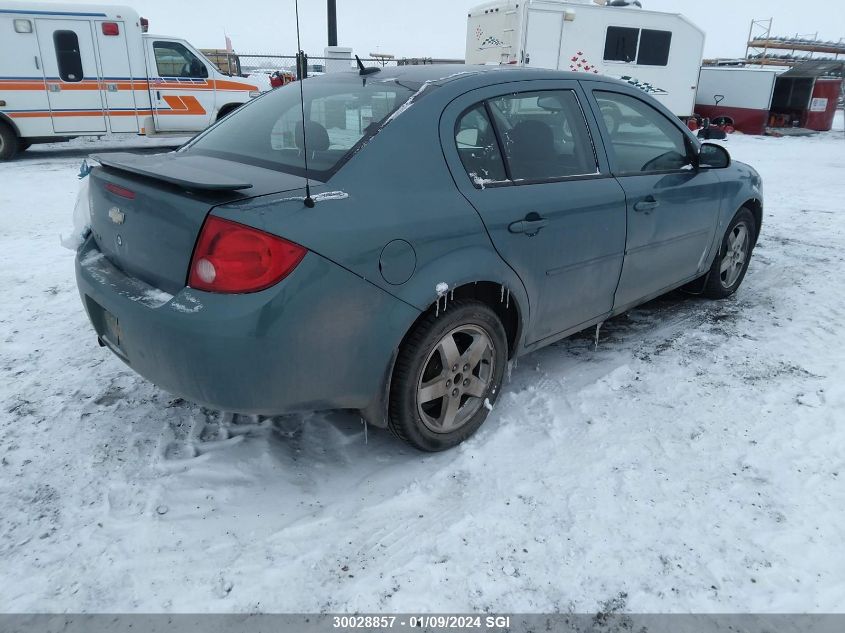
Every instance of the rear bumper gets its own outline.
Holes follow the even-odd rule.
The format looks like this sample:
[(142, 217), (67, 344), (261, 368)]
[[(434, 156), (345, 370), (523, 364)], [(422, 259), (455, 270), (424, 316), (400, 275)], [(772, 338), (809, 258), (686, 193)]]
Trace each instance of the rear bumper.
[(377, 406), (384, 393), (392, 355), (419, 311), (316, 254), (310, 252), (286, 280), (266, 291), (244, 295), (219, 295), (186, 288), (171, 297), (118, 270), (97, 248), (90, 236), (76, 256), (76, 276), (81, 298), (98, 337), (133, 370), (165, 390), (199, 404), (232, 412), (273, 415), (298, 411), (346, 408), (361, 409)]

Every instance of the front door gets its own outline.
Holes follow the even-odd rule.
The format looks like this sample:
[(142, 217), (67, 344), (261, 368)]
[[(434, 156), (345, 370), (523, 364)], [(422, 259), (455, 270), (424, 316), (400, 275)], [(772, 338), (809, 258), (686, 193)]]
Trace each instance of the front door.
[(150, 92), (156, 131), (185, 132), (195, 132), (203, 130), (211, 124), (215, 107), (215, 86), (213, 80), (209, 79), (211, 73), (207, 63), (180, 41), (147, 39), (147, 49), (148, 71), (150, 75)]
[(719, 216), (721, 193), (720, 181), (714, 171), (693, 169), (693, 145), (679, 123), (636, 96), (612, 91), (594, 90), (597, 112), (602, 113), (604, 134), (613, 172), (624, 189), (627, 202), (628, 229), (624, 265), (614, 304), (616, 309), (622, 309), (669, 290), (706, 272)]
[(597, 134), (595, 119), (581, 107), (583, 96), (575, 81), (534, 81), (473, 91), (452, 103), (442, 117), (441, 138), (459, 188), (479, 213), (499, 254), (518, 273), (528, 292), (532, 316), (525, 337), (529, 344), (571, 331), (609, 312), (622, 266), (625, 237), (625, 198), (621, 186), (609, 175), (604, 158), (598, 159), (589, 133)]
[(106, 132), (106, 122), (95, 53), (91, 21), (48, 19), (36, 19), (36, 27), (43, 64), (54, 131), (58, 133), (83, 133)]

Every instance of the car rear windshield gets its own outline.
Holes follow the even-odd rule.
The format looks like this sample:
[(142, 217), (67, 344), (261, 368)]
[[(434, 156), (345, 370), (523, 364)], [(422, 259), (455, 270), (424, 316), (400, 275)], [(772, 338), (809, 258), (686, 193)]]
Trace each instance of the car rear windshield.
[(387, 118), (419, 90), (420, 83), (366, 78), (351, 73), (336, 77), (326, 76), (310, 78), (302, 82), (306, 123), (303, 129), (299, 84), (295, 82), (264, 95), (229, 115), (219, 124), (198, 137), (185, 150), (305, 176), (305, 151), (307, 146), (309, 176), (319, 180), (326, 180), (383, 125)]

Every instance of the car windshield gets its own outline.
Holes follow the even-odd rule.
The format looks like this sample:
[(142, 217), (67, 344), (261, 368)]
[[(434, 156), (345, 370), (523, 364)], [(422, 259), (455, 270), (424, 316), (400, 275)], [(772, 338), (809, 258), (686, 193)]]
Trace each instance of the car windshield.
[(299, 84), (295, 82), (266, 94), (229, 115), (223, 122), (207, 131), (186, 147), (186, 151), (227, 159), (305, 176), (305, 150), (307, 145), (309, 176), (325, 181), (362, 145), (377, 131), (387, 118), (409, 99), (421, 86), (416, 82), (365, 80), (358, 75), (344, 74), (311, 78), (302, 82), (306, 124), (303, 131)]

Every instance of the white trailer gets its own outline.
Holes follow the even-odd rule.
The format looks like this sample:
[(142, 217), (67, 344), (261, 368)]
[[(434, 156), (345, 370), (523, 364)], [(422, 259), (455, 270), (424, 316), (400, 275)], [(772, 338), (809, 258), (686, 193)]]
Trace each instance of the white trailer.
[(21, 2), (0, 2), (0, 160), (7, 159), (34, 143), (53, 142), (78, 136), (126, 133), (153, 135), (163, 133), (193, 133), (201, 130), (260, 92), (257, 86), (243, 78), (225, 75), (185, 40), (146, 34), (147, 22), (129, 7)]
[(746, 134), (764, 134), (769, 118), (776, 81), (785, 69), (733, 67), (702, 67), (700, 74), (699, 85), (696, 102), (696, 113), (706, 118), (715, 119), (722, 117), (731, 117), (734, 128)]
[(679, 117), (693, 115), (698, 78), (702, 60), (705, 35), (703, 31), (682, 15), (644, 10), (636, 4), (617, 0), (611, 3), (573, 0), (495, 0), (471, 9), (468, 16), (466, 58), (469, 64), (522, 64), (526, 66), (601, 74), (625, 79), (651, 93)]

